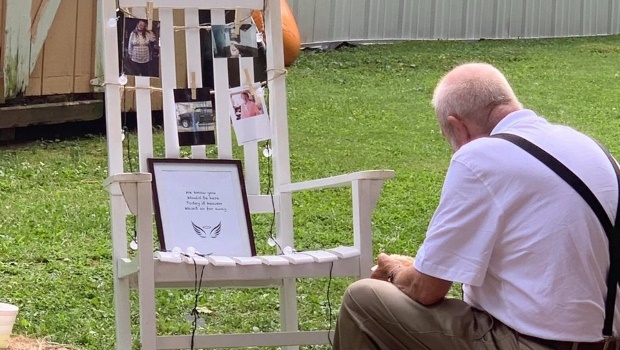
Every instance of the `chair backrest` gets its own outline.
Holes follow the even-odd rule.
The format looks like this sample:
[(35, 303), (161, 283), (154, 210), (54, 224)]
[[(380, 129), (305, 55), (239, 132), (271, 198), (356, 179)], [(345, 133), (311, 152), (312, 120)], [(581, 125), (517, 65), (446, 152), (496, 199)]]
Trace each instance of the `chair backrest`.
[[(285, 77), (279, 0), (119, 0), (120, 9), (127, 9), (137, 18), (156, 18), (159, 22), (159, 34), (161, 74), (159, 79), (135, 76), (135, 84), (120, 85), (119, 78), (122, 73), (119, 68), (119, 46), (117, 32), (113, 30), (103, 30), (104, 65), (109, 176), (136, 170), (126, 167), (129, 161), (124, 142), (122, 100), (125, 93), (134, 91), (137, 123), (137, 151), (139, 172), (147, 172), (147, 159), (155, 157), (178, 158), (190, 152), (192, 158), (207, 158), (207, 146), (191, 146), (191, 152), (182, 149), (189, 146), (179, 146), (177, 116), (173, 90), (179, 88), (191, 88), (190, 83), (194, 81), (196, 89), (202, 86), (202, 68), (200, 31), (208, 31), (208, 25), (225, 25), (226, 10), (235, 11), (236, 25), (252, 23), (252, 11), (259, 10), (264, 12), (267, 71), (268, 107), (271, 131), (272, 169), (274, 197), (261, 194), (259, 158), (263, 154), (257, 142), (242, 145), (245, 183), (251, 213), (282, 213), (281, 200), (278, 187), (290, 183), (290, 171)], [(213, 71), (217, 159), (233, 159), (233, 133), (231, 128), (229, 82), (229, 63), (227, 58), (213, 58)], [(163, 154), (156, 154), (153, 141), (152, 108), (152, 91), (160, 89), (162, 94), (165, 149)], [(254, 66), (252, 57), (240, 57), (238, 61), (239, 80), (243, 86), (253, 77)], [(116, 0), (105, 0), (108, 4), (104, 8), (104, 18), (110, 18), (109, 23), (102, 24), (112, 27), (116, 15)], [(199, 10), (210, 10), (211, 24), (199, 23)], [(279, 227), (291, 233), (292, 220), (278, 220)], [(291, 205), (285, 205), (285, 209), (292, 216)]]

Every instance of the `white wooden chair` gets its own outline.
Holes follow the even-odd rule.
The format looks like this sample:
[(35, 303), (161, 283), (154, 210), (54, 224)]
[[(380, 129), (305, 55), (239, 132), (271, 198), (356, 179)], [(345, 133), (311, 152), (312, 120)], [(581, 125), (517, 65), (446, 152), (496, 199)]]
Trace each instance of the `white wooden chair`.
[[(280, 0), (153, 0), (150, 5), (144, 0), (120, 0), (118, 4), (139, 14), (152, 5), (157, 11), (161, 27), (161, 87), (162, 91), (166, 158), (180, 158), (173, 90), (177, 86), (175, 44), (172, 8), (184, 10), (186, 57), (191, 57), (186, 62), (188, 82), (194, 72), (198, 88), (201, 81), (200, 55), (198, 9), (210, 9), (212, 24), (224, 24), (225, 8), (244, 12), (249, 16), (251, 9), (264, 9), (267, 50), (269, 105), (272, 132), (273, 198), (259, 191), (259, 149), (256, 143), (244, 146), (244, 172), (249, 205), (252, 213), (276, 213), (276, 239), (282, 247), (294, 246), (292, 193), (299, 191), (350, 185), (352, 193), (353, 245), (349, 247), (326, 247), (308, 263), (298, 264), (277, 255), (265, 259), (255, 258), (261, 263), (254, 265), (219, 266), (216, 262), (206, 265), (202, 285), (206, 287), (218, 286), (279, 287), (280, 293), (281, 331), (272, 333), (196, 335), (193, 340), (196, 348), (264, 346), (280, 346), (295, 350), (299, 345), (328, 344), (328, 331), (298, 331), (296, 291), (296, 278), (339, 276), (368, 277), (373, 261), (371, 215), (379, 197), (383, 181), (393, 177), (392, 170), (364, 171), (309, 181), (291, 183), (285, 78), (280, 72), (284, 69), (280, 9)], [(194, 284), (194, 266), (190, 263), (176, 263), (164, 262), (154, 256), (153, 224), (154, 220), (151, 179), (147, 169), (147, 158), (154, 157), (151, 115), (151, 84), (149, 78), (136, 77), (135, 84), (139, 163), (139, 172), (127, 172), (124, 159), (121, 102), (123, 88), (119, 83), (119, 70), (117, 28), (112, 26), (116, 13), (117, 0), (100, 0), (101, 37), (103, 42), (109, 175), (104, 184), (110, 195), (117, 349), (127, 350), (132, 348), (130, 312), (130, 289), (137, 289), (139, 302), (140, 342), (142, 349), (167, 349), (190, 348), (191, 335), (171, 336), (158, 336), (155, 303), (155, 289), (160, 288), (192, 288)], [(217, 157), (223, 159), (233, 159), (232, 131), (230, 127), (227, 64), (214, 59)], [(129, 215), (135, 216), (139, 247), (135, 258), (130, 258), (128, 246), (129, 236), (126, 220)], [(206, 158), (205, 146), (191, 146), (192, 158)], [(239, 65), (252, 70), (252, 62), (242, 58)]]

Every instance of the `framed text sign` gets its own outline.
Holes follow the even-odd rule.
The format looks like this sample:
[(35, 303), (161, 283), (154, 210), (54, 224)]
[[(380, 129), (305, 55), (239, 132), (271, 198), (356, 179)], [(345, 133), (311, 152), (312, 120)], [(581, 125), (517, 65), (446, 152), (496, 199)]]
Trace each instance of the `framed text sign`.
[(153, 195), (157, 229), (161, 250), (166, 251), (178, 247), (184, 251), (189, 247), (194, 247), (198, 253), (228, 256), (256, 256), (253, 232), (240, 160), (180, 159), (169, 159), (151, 158), (146, 161), (152, 176)]

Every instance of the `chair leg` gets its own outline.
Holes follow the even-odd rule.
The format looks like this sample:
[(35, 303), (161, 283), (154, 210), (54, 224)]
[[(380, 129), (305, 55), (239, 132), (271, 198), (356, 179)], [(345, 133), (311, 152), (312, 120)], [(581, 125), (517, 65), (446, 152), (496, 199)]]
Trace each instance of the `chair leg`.
[(131, 321), (130, 316), (130, 289), (128, 280), (115, 278), (114, 281), (114, 301), (115, 309), (116, 331), (116, 349), (121, 350), (132, 349)]
[[(282, 331), (298, 331), (298, 314), (297, 305), (296, 282), (295, 278), (288, 278), (283, 280), (283, 285), (280, 289), (280, 314)], [(283, 346), (282, 350), (298, 350), (299, 346)]]
[[(114, 279), (114, 298), (115, 312), (116, 334), (116, 349), (121, 350), (132, 349), (132, 341), (130, 307), (130, 288), (128, 279), (119, 279), (117, 267), (115, 265), (113, 269)], [(119, 214), (111, 216), (111, 221), (113, 248), (113, 261), (117, 261), (122, 258), (127, 257), (126, 237), (127, 231), (125, 220), (120, 218), (122, 209), (125, 205), (123, 197), (119, 195), (111, 196), (110, 209), (113, 214)]]
[(149, 182), (138, 183), (138, 202), (137, 225), (139, 248), (139, 260), (140, 264), (139, 285), (140, 323), (140, 336), (142, 349), (156, 349), (157, 328), (156, 321), (154, 263), (152, 251), (153, 243), (153, 227), (151, 211), (152, 209), (152, 202)]

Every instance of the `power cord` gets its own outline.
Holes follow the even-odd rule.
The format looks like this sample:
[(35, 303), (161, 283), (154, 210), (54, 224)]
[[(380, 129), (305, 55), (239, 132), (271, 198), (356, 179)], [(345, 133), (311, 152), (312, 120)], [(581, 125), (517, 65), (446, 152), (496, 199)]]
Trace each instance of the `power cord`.
[[(131, 149), (130, 134), (127, 121), (127, 116), (126, 107), (127, 99), (125, 96), (125, 91), (124, 87), (121, 87), (122, 111), (122, 135), (126, 150), (126, 156), (128, 163), (129, 172), (133, 172), (133, 166)], [(137, 250), (138, 246), (137, 227), (137, 223), (134, 218), (131, 229), (133, 234), (132, 240), (129, 245), (132, 250)]]
[(272, 208), (272, 219), (270, 225), (269, 231), (268, 231), (270, 242), (273, 242), (281, 253), (284, 251), (279, 243), (276, 239), (273, 234), (275, 223), (275, 218), (276, 214), (274, 198), (273, 190), (272, 177), (272, 171), (271, 150), (270, 141), (267, 141), (264, 148), (263, 153), (267, 159), (267, 190), (271, 200)]
[(192, 325), (192, 331), (190, 345), (190, 349), (194, 350), (195, 335), (198, 325), (199, 314), (198, 309), (198, 300), (200, 295), (202, 279), (203, 277), (205, 266), (203, 265), (201, 270), (200, 279), (198, 279), (198, 271), (196, 261), (192, 256), (192, 260), (194, 265), (195, 274), (194, 293), (195, 293), (194, 298), (194, 306), (190, 314), (193, 318)]
[(332, 307), (330, 299), (330, 292), (332, 277), (332, 273), (334, 264), (333, 260), (330, 266), (326, 297), (327, 297), (328, 315), (329, 324), (328, 333), (328, 340), (331, 346), (333, 347), (333, 343), (331, 339), (332, 319)]

